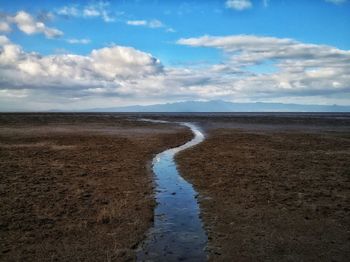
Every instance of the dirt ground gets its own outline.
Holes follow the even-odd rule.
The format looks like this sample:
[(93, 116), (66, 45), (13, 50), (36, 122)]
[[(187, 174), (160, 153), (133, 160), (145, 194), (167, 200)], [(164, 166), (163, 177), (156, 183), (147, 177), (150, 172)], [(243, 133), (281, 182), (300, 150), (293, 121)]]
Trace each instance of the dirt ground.
[(189, 131), (179, 126), (141, 122), (122, 115), (100, 114), (0, 114), (0, 261), (126, 261), (134, 259), (134, 250), (152, 224), (155, 201), (153, 197), (153, 176), (149, 169), (151, 160), (155, 154), (167, 148), (182, 144), (193, 136)]
[(201, 144), (177, 155), (180, 171), (199, 193), (201, 214), (209, 240), (209, 261), (347, 261), (350, 256), (350, 116), (341, 114), (317, 115), (211, 114), (145, 114), (57, 114), (0, 114), (0, 261), (123, 261), (134, 260), (134, 250), (152, 224), (155, 202), (153, 196), (153, 177), (150, 171), (150, 161), (156, 153), (184, 143), (192, 137), (190, 131), (176, 125), (147, 123), (134, 120), (140, 117), (196, 122), (203, 130), (208, 138)]
[(197, 121), (203, 128), (208, 137), (204, 142), (179, 154), (177, 160), (181, 173), (198, 190), (201, 213), (209, 239), (209, 261), (349, 261), (350, 249), (350, 117), (341, 115), (337, 117), (331, 116), (313, 118), (309, 116), (304, 117), (274, 116), (241, 117), (203, 118), (197, 117)]

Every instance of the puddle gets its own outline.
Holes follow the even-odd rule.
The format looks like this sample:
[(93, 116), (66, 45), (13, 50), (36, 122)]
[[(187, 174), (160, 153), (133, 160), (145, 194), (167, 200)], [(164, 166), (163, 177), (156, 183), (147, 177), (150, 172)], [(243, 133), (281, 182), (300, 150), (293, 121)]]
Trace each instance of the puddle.
[(188, 123), (179, 123), (182, 125), (189, 127), (195, 136), (192, 140), (181, 146), (167, 150), (157, 155), (153, 160), (153, 171), (156, 177), (156, 200), (158, 204), (155, 209), (154, 222), (154, 226), (149, 232), (145, 241), (138, 246), (137, 255), (137, 261), (207, 261), (205, 248), (207, 243), (207, 237), (201, 221), (199, 217), (200, 210), (196, 198), (197, 192), (193, 189), (192, 185), (183, 179), (177, 169), (174, 159), (175, 154), (183, 150), (193, 146), (203, 141), (205, 137), (195, 124)]

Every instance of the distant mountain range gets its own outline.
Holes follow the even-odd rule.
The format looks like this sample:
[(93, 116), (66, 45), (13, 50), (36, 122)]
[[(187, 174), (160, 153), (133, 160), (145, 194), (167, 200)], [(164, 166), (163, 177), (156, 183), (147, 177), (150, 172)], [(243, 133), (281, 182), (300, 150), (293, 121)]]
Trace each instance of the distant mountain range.
[(211, 101), (193, 101), (179, 102), (160, 104), (149, 105), (143, 106), (139, 105), (120, 107), (98, 108), (83, 110), (89, 112), (350, 112), (350, 106), (328, 105), (309, 105), (295, 104), (273, 103), (265, 103), (261, 102), (251, 103), (236, 103), (219, 100), (215, 100)]

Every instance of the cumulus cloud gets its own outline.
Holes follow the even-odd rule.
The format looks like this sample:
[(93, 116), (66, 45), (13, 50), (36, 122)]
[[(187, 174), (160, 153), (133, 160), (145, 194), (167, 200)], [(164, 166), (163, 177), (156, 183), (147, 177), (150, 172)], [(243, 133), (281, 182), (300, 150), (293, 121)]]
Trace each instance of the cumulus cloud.
[(339, 5), (343, 4), (347, 2), (347, 0), (324, 0), (327, 2), (332, 3), (338, 5)]
[(159, 60), (146, 53), (140, 51), (130, 47), (113, 46), (91, 51), (90, 59), (92, 59), (94, 71), (101, 75), (106, 79), (116, 79), (114, 78), (125, 79), (142, 77), (159, 73), (162, 69), (162, 67)]
[(240, 11), (244, 10), (249, 9), (253, 6), (252, 2), (249, 0), (227, 0), (225, 4), (227, 8), (234, 9)]
[[(312, 95), (326, 93), (333, 93), (350, 92), (350, 69), (348, 65), (350, 64), (350, 51), (323, 45), (306, 44), (290, 39), (285, 39), (270, 37), (263, 37), (244, 35), (220, 37), (206, 36), (195, 38), (180, 39), (177, 43), (194, 47), (207, 47), (220, 49), (227, 54), (228, 60), (224, 62), (226, 73), (229, 67), (236, 72), (240, 70), (246, 71), (245, 74), (236, 79), (229, 84), (233, 90), (244, 90), (249, 93), (272, 96), (303, 95)], [(254, 65), (260, 65), (267, 61), (274, 63), (277, 69), (277, 72), (266, 74), (259, 74), (254, 72), (248, 73), (248, 67)]]
[(5, 44), (9, 44), (10, 42), (10, 40), (4, 35), (0, 35), (0, 46), (4, 46)]
[(0, 57), (0, 65), (5, 65), (5, 68), (3, 69), (13, 68), (13, 65), (10, 64), (13, 63), (17, 62), (18, 59), (21, 52), (21, 51), (20, 47), (11, 43), (9, 39), (5, 36), (0, 36), (0, 44), (1, 48)]
[(38, 20), (28, 13), (24, 11), (18, 11), (15, 15), (11, 15), (7, 14), (2, 17), (3, 21), (0, 21), (0, 31), (5, 32), (11, 32), (11, 24), (15, 24), (19, 30), (29, 35), (38, 34), (44, 34), (48, 38), (54, 38), (62, 36), (64, 34), (60, 30), (46, 26), (44, 22)]
[(9, 41), (5, 36), (0, 36), (0, 88), (27, 89), (38, 89), (53, 88), (51, 91), (70, 88), (73, 94), (75, 90), (85, 90), (83, 93), (92, 88), (109, 88), (118, 89), (125, 81), (141, 79), (150, 75), (158, 74), (162, 73), (163, 68), (159, 60), (148, 54), (130, 47), (114, 46), (93, 50), (88, 56), (82, 56), (70, 54), (66, 54), (42, 56), (36, 53), (27, 53), (22, 50), (21, 47)]
[(58, 37), (64, 34), (60, 30), (53, 28), (47, 27), (43, 22), (37, 21), (29, 14), (23, 11), (19, 11), (14, 17), (8, 19), (17, 25), (18, 29), (25, 33), (30, 35), (32, 34), (43, 33), (46, 37), (51, 38)]
[[(93, 50), (87, 55), (62, 54), (41, 56), (41, 54), (24, 52), (21, 47), (13, 43), (5, 36), (0, 36), (0, 91), (0, 98), (26, 97), (26, 103), (47, 100), (49, 104), (56, 100), (60, 103), (81, 103), (88, 100), (90, 104), (81, 107), (91, 107), (91, 103), (99, 102), (101, 106), (113, 106), (115, 102), (127, 97), (127, 101), (157, 101), (207, 99), (220, 99), (240, 101), (290, 101), (291, 97), (305, 101), (310, 97), (310, 101), (328, 102), (342, 101), (350, 96), (350, 51), (324, 45), (308, 44), (289, 39), (243, 35), (221, 37), (207, 36), (177, 40), (177, 44), (193, 47), (203, 47), (220, 49), (225, 55), (221, 63), (196, 66), (188, 66), (164, 67), (159, 60), (152, 55), (133, 48), (115, 45)], [(273, 64), (275, 70), (268, 72), (261, 72), (251, 69), (252, 66), (263, 66), (267, 62)]]
[(9, 23), (5, 21), (0, 21), (0, 32), (7, 33), (11, 31), (11, 28)]
[(109, 12), (109, 2), (105, 2), (101, 1), (100, 2), (96, 2), (83, 6), (76, 5), (72, 5), (64, 6), (56, 10), (57, 14), (69, 17), (73, 17), (94, 18), (101, 18), (103, 21), (108, 22), (113, 22), (117, 19)]

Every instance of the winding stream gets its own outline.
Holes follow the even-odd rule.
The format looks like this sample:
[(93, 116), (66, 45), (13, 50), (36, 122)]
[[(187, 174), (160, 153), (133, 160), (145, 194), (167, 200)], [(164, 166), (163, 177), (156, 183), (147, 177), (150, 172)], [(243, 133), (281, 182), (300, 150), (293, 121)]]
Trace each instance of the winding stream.
[[(153, 160), (153, 171), (156, 177), (156, 196), (157, 206), (155, 209), (154, 226), (150, 230), (145, 241), (138, 247), (137, 256), (137, 261), (207, 261), (205, 249), (207, 242), (207, 237), (199, 217), (200, 210), (196, 199), (197, 193), (193, 188), (192, 185), (183, 179), (178, 171), (173, 157), (179, 152), (200, 143), (204, 140), (204, 136), (195, 124), (187, 123), (179, 123), (191, 129), (195, 136), (192, 140), (181, 146), (167, 150), (157, 155)], [(154, 120), (147, 120), (145, 121), (158, 122)]]

